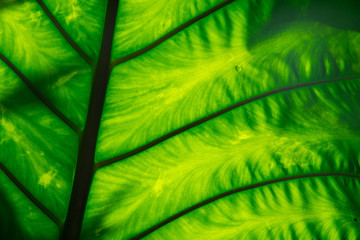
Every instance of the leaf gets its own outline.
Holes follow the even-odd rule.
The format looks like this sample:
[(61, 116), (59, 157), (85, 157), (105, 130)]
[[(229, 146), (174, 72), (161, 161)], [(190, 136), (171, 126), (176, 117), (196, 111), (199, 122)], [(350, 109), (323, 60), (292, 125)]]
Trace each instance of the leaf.
[(5, 0), (0, 3), (0, 187), (0, 232), (3, 239), (219, 239), (359, 239), (360, 203), (359, 199), (360, 161), (360, 28), (359, 5), (356, 0), (306, 1), (242, 1), (198, 0), (184, 1), (82, 0), (52, 1)]

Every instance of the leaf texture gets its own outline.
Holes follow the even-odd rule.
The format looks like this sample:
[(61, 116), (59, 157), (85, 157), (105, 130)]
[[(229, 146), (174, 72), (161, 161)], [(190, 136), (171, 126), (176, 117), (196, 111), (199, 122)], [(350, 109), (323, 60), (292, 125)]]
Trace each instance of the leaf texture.
[[(128, 239), (179, 212), (211, 197), (233, 189), (279, 178), (316, 173), (351, 173), (355, 175), (359, 172), (359, 123), (360, 109), (358, 105), (355, 109), (351, 107), (360, 100), (356, 93), (360, 90), (359, 79), (355, 79), (301, 88), (269, 96), (242, 106), (174, 137), (158, 145), (132, 157), (97, 170), (88, 204), (88, 214), (89, 228), (86, 232), (103, 232), (110, 235), (109, 239)], [(344, 105), (339, 107), (335, 104), (341, 100)], [(357, 116), (357, 120), (351, 125), (353, 116)], [(121, 228), (124, 224), (130, 228)], [(102, 223), (97, 221), (103, 217)], [(343, 120), (351, 118), (348, 122)]]
[[(360, 72), (359, 65), (360, 53), (356, 46), (360, 40), (358, 33), (350, 31), (340, 31), (320, 23), (305, 21), (297, 21), (286, 23), (282, 30), (249, 48), (247, 40), (248, 28), (245, 20), (251, 9), (246, 1), (235, 1), (189, 27), (152, 50), (132, 60), (115, 67), (110, 81), (98, 139), (96, 160), (101, 161), (131, 151), (183, 126), (236, 103), (279, 88), (337, 77), (353, 76)], [(336, 48), (340, 43), (344, 43), (342, 49)], [(318, 57), (313, 58), (314, 51)], [(256, 15), (256, 11), (250, 13)]]
[(360, 6), (357, 1), (283, 0), (238, 1), (230, 0), (149, 1), (143, 0), (67, 0), (61, 1), (39, 0), (3, 0), (0, 6), (0, 239), (9, 239), (247, 239), (358, 239), (360, 235), (360, 93)]
[(222, 198), (210, 205), (206, 205), (171, 223), (165, 227), (143, 239), (355, 239), (359, 239), (358, 222), (353, 220), (353, 216), (358, 216), (359, 210), (354, 192), (359, 188), (359, 179), (338, 177), (307, 178), (277, 183), (254, 189)]

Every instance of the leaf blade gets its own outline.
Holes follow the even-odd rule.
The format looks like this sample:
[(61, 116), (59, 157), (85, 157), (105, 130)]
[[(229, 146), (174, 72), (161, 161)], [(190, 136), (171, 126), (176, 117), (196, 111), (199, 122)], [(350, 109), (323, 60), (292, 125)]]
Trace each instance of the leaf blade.
[[(338, 30), (319, 23), (300, 21), (286, 25), (286, 28), (252, 47), (248, 47), (248, 30), (244, 19), (249, 9), (246, 2), (234, 2), (179, 33), (149, 52), (114, 68), (110, 81), (98, 139), (96, 161), (99, 162), (131, 151), (186, 125), (236, 103), (266, 92), (294, 85), (341, 77), (354, 76), (360, 74), (359, 64), (360, 54), (356, 47), (360, 42), (359, 34), (355, 32)], [(345, 46), (344, 50), (338, 51), (336, 46), (341, 43)], [(313, 59), (312, 55), (315, 50), (321, 59)], [(229, 24), (227, 18), (231, 19)]]
[(128, 239), (181, 211), (211, 197), (234, 189), (269, 180), (306, 174), (337, 173), (359, 174), (360, 168), (360, 153), (358, 147), (360, 143), (360, 117), (359, 94), (360, 82), (358, 78), (350, 80), (317, 85), (283, 92), (255, 101), (201, 124), (140, 153), (124, 160), (99, 169), (95, 175), (87, 208), (84, 232), (84, 239)]
[[(53, 212), (56, 217), (62, 220), (65, 216), (71, 188), (68, 184), (72, 179), (74, 164), (77, 148), (78, 135), (49, 109), (28, 87), (3, 61), (0, 62), (1, 90), (0, 121), (0, 133), (1, 137), (0, 144), (0, 161), (19, 181), (30, 192), (49, 209)], [(54, 146), (54, 142), (62, 146), (59, 148)], [(49, 191), (53, 193), (49, 195)]]
[(322, 177), (314, 179), (300, 179), (287, 182), (282, 182), (251, 190), (226, 197), (194, 211), (170, 224), (167, 228), (162, 228), (143, 239), (257, 239), (275, 238), (280, 239), (306, 238), (325, 239), (337, 238), (358, 239), (360, 232), (357, 222), (353, 220), (359, 215), (359, 206), (356, 198), (352, 193), (359, 188), (359, 179), (348, 179), (344, 177)]

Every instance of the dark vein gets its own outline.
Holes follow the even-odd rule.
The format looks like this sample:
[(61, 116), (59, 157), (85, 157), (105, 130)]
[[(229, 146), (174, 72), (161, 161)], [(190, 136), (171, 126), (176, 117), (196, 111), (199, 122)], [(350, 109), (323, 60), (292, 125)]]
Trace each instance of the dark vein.
[(293, 176), (285, 177), (267, 181), (262, 182), (247, 186), (231, 190), (213, 197), (192, 206), (176, 214), (157, 224), (143, 232), (130, 239), (135, 240), (140, 239), (150, 234), (158, 229), (175, 220), (199, 208), (215, 201), (236, 193), (268, 185), (285, 181), (288, 181), (296, 179), (315, 177), (323, 177), (336, 176), (347, 177), (358, 178), (360, 181), (360, 176), (346, 173), (318, 173), (314, 174), (309, 174)]
[(67, 33), (64, 29), (56, 19), (55, 17), (47, 7), (42, 1), (43, 0), (36, 0), (39, 5), (58, 30), (62, 35), (68, 42), (77, 53), (92, 67), (94, 66), (94, 64), (90, 58), (73, 40)]
[(113, 61), (111, 65), (113, 67), (117, 65), (125, 62), (141, 55), (154, 48), (160, 44), (173, 36), (186, 28), (204, 18), (218, 10), (235, 1), (236, 0), (228, 0), (201, 14), (178, 27), (165, 35), (151, 44), (137, 51), (126, 56)]
[(0, 164), (0, 168), (11, 181), (21, 190), (24, 195), (28, 198), (46, 215), (59, 227), (59, 230), (62, 226), (62, 224), (60, 220), (52, 213), (39, 201), (24, 187), (8, 169), (1, 163)]
[(79, 238), (87, 200), (94, 172), (94, 160), (96, 144), (101, 117), (105, 99), (106, 91), (110, 75), (110, 66), (111, 52), (117, 13), (119, 0), (109, 0), (108, 2), (101, 48), (99, 57), (93, 77), (89, 106), (83, 135), (81, 137), (79, 147), (77, 163), (71, 197), (68, 210), (61, 237), (62, 240), (71, 240)]
[(9, 67), (11, 69), (15, 72), (18, 76), (31, 90), (41, 101), (67, 125), (78, 134), (80, 134), (81, 130), (63, 114), (53, 105), (49, 102), (33, 84), (23, 75), (21, 71), (8, 60), (4, 55), (0, 53), (0, 59), (6, 63)]
[(96, 163), (96, 169), (103, 167), (130, 157), (135, 155), (148, 149), (164, 141), (181, 133), (199, 125), (219, 116), (228, 112), (234, 109), (244, 105), (266, 97), (279, 93), (299, 88), (307, 87), (331, 82), (335, 82), (353, 79), (360, 78), (360, 76), (353, 76), (351, 77), (346, 77), (342, 78), (325, 80), (295, 85), (282, 88), (267, 92), (237, 103), (219, 111), (205, 117), (182, 127), (175, 130), (149, 143), (138, 148), (118, 156)]

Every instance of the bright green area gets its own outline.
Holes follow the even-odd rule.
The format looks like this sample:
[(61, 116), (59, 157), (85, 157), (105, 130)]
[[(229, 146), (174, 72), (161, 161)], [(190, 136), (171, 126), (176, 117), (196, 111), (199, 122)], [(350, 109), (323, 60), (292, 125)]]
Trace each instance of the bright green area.
[(0, 3), (0, 52), (8, 58), (38, 89), (48, 100), (81, 129), (84, 125), (91, 85), (91, 68), (68, 43), (63, 37), (58, 30), (35, 1), (5, 1), (5, 3)]
[(360, 217), (359, 194), (353, 194), (359, 191), (360, 185), (359, 179), (343, 177), (319, 177), (294, 180), (265, 186), (232, 195), (214, 202), (197, 210), (158, 230), (144, 239), (150, 240), (173, 239), (202, 239), (207, 240), (224, 239), (277, 239), (281, 240), (296, 239), (340, 239), (355, 240), (360, 238), (360, 231), (359, 222), (353, 220)]
[(0, 187), (1, 185), (0, 194), (0, 233), (1, 239), (8, 240), (50, 240), (57, 239), (59, 232), (58, 227), (23, 194), (9, 179), (0, 169)]
[(90, 58), (95, 63), (96, 63), (99, 53), (103, 30), (107, 1), (101, 0), (63, 0), (59, 1), (47, 0), (43, 0), (43, 1), (59, 22), (61, 25), (74, 41)]
[[(62, 222), (65, 218), (72, 188), (72, 183), (75, 169), (79, 136), (46, 106), (5, 62), (0, 61), (0, 161), (28, 191), (58, 219)], [(63, 36), (36, 1), (5, 0), (0, 2), (0, 51), (41, 93), (46, 99), (79, 128), (83, 128), (85, 121), (91, 85), (92, 71), (91, 67), (73, 48)], [(58, 234), (59, 228), (28, 199), (6, 178), (1, 178), (0, 186), (1, 192), (0, 220), (3, 225), (0, 232), (0, 239), (55, 239)], [(88, 1), (56, 1), (46, 1), (50, 10), (73, 39), (96, 62), (102, 35), (105, 5), (101, 0), (102, 5)], [(69, 21), (66, 26), (63, 21)]]
[[(89, 200), (83, 239), (126, 239), (145, 230), (184, 209), (214, 196), (233, 189), (269, 180), (290, 176), (317, 173), (350, 173), (360, 175), (360, 78), (352, 80), (318, 85), (293, 90), (270, 96), (243, 106), (176, 136), (158, 145), (132, 157), (98, 170), (95, 176)], [(293, 199), (311, 197), (306, 193)], [(360, 200), (353, 203), (360, 208)], [(356, 196), (359, 189), (351, 194)]]
[[(113, 68), (108, 86), (94, 162), (102, 161), (136, 149), (177, 129), (241, 101), (278, 89), (305, 83), (356, 76), (356, 78), (298, 88), (264, 97), (221, 115), (131, 157), (97, 170), (88, 201), (81, 238), (104, 240), (129, 239), (187, 208), (230, 190), (270, 180), (297, 175), (323, 173), (342, 173), (360, 176), (360, 7), (356, 0), (313, 0), (239, 0), (227, 5), (176, 34), (151, 50)], [(272, 184), (228, 196), (191, 212), (148, 235), (147, 239), (358, 239), (360, 235), (360, 184), (357, 178), (333, 176), (305, 178)], [(0, 51), (41, 93), (53, 105), (82, 131), (86, 118), (93, 71), (92, 65), (97, 63), (105, 18), (106, 1), (96, 0), (43, 1), (65, 31), (91, 62), (90, 66), (63, 36), (36, 1), (24, 0), (1, 0), (0, 5)], [(61, 222), (65, 219), (71, 191), (77, 156), (79, 136), (43, 103), (4, 61), (0, 61), (0, 161), (25, 188)], [(115, 60), (141, 50), (188, 21), (223, 2), (219, 0), (176, 0), (170, 1), (120, 0), (111, 59)], [(57, 239), (59, 228), (0, 170), (0, 239)]]
[(170, 0), (172, 1), (164, 0), (149, 1), (137, 0), (122, 0), (120, 3), (116, 22), (117, 21), (112, 52), (112, 59), (116, 60), (117, 59), (126, 56), (143, 48), (146, 47), (176, 28), (195, 17), (225, 1), (223, 0)]
[(76, 156), (78, 141), (78, 137), (75, 132), (71, 129), (63, 122), (39, 100), (21, 80), (1, 61), (0, 62), (0, 162), (38, 199), (57, 217), (62, 220), (64, 219), (67, 211), (67, 207), (71, 191), (71, 186), (76, 160)]
[[(258, 27), (266, 24), (265, 19), (270, 18), (272, 9), (267, 0), (258, 9), (246, 1), (236, 1), (186, 29), (168, 40), (156, 48), (132, 60), (115, 67), (110, 80), (98, 140), (96, 162), (122, 154), (139, 147), (183, 126), (235, 103), (272, 90), (297, 84), (360, 74), (360, 33), (331, 27), (324, 23), (302, 18), (287, 22), (281, 22), (276, 26), (278, 20), (270, 19), (268, 24), (275, 24), (270, 32), (266, 26)], [(249, 24), (248, 15), (255, 16), (251, 23), (258, 22), (256, 32), (254, 24)]]

